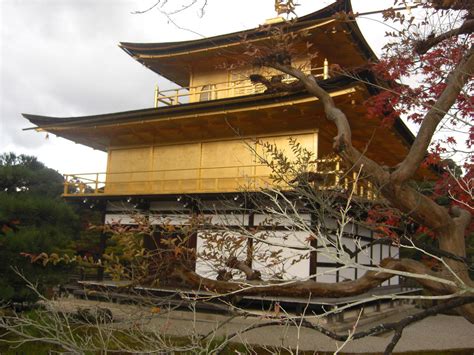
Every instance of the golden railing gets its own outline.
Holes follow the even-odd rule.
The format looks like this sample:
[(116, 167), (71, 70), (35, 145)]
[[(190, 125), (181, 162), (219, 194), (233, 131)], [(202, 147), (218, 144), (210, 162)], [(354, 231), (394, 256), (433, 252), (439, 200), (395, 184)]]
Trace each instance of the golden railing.
[[(159, 90), (158, 84), (155, 88), (154, 105), (156, 107), (163, 105), (167, 106), (185, 104), (193, 102), (216, 100), (217, 99), (250, 95), (264, 92), (266, 88), (263, 84), (253, 84), (248, 77), (233, 80), (223, 82), (211, 83), (206, 85), (182, 87), (165, 90)], [(306, 74), (311, 74), (318, 78), (325, 79), (329, 78), (329, 65), (326, 59), (322, 67), (303, 69)], [(290, 83), (298, 79), (285, 75), (280, 75), (283, 77), (282, 81), (286, 83)], [(266, 79), (271, 79), (271, 76)]]
[[(76, 174), (65, 175), (64, 189), (63, 196), (128, 195), (178, 194), (185, 193), (217, 193), (248, 191), (257, 191), (263, 188), (275, 187), (282, 189), (288, 188), (288, 184), (277, 184), (270, 176), (270, 168), (264, 165), (248, 165), (159, 170), (141, 171), (131, 171), (100, 173)], [(341, 168), (339, 160), (334, 158), (319, 159), (314, 162), (310, 174), (315, 174), (320, 177), (317, 182), (308, 178), (307, 183), (314, 183), (318, 189), (338, 191), (346, 193), (354, 190), (354, 196), (370, 200), (378, 199), (378, 194), (369, 181), (358, 179), (356, 173), (345, 173)]]

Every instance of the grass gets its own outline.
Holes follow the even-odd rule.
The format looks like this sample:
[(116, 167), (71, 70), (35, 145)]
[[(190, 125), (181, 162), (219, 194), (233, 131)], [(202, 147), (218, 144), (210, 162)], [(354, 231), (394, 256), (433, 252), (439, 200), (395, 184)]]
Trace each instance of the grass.
[[(49, 355), (51, 351), (58, 352), (65, 351), (59, 346), (40, 341), (30, 342), (19, 345), (12, 345), (5, 341), (9, 341), (22, 340), (12, 334), (5, 331), (2, 333), (0, 328), (0, 354), (3, 355), (44, 355)], [(144, 334), (130, 329), (122, 330), (112, 330), (115, 341), (108, 342), (108, 348), (115, 354), (121, 354), (125, 355), (130, 353), (119, 350), (123, 348), (119, 343), (126, 344), (129, 349), (135, 349), (139, 351), (142, 344), (145, 344), (153, 338), (153, 334)], [(187, 337), (162, 336), (163, 343), (171, 347), (177, 347), (182, 349), (197, 343), (204, 349), (200, 354), (206, 354), (211, 353), (220, 347), (225, 340), (224, 337), (216, 338), (209, 342), (199, 342)], [(99, 333), (97, 327), (87, 324), (81, 323), (76, 321), (73, 330), (73, 338), (82, 344), (82, 340), (87, 339), (84, 344), (96, 344), (96, 349), (101, 343)], [(439, 351), (441, 350), (405, 352), (396, 354), (411, 355), (470, 355), (474, 354), (474, 349), (455, 349)], [(223, 355), (240, 353), (245, 354), (250, 352), (244, 345), (236, 342), (230, 342), (218, 353)], [(257, 346), (252, 346), (252, 353), (261, 354), (291, 354), (291, 352), (278, 348), (268, 349)], [(47, 324), (48, 320), (37, 310), (25, 312), (21, 315), (41, 324)], [(42, 332), (33, 326), (29, 326), (27, 331), (41, 340)], [(101, 354), (106, 354), (105, 351), (84, 352), (88, 355)], [(315, 354), (316, 353), (312, 351), (299, 352), (303, 355)], [(355, 353), (343, 352), (340, 354), (349, 355), (362, 355), (359, 353)], [(331, 352), (317, 352), (316, 354), (325, 355), (333, 354)], [(181, 354), (195, 354), (198, 352), (181, 352)], [(372, 355), (378, 355), (382, 353), (369, 353)]]

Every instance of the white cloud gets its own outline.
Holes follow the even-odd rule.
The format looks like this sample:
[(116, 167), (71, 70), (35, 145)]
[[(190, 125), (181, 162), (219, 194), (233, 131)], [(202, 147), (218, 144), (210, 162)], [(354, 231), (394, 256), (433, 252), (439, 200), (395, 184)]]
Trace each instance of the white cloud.
[[(159, 81), (158, 76), (133, 60), (116, 45), (121, 41), (142, 42), (164, 42), (198, 38), (195, 34), (177, 28), (155, 10), (141, 15), (132, 15), (132, 11), (145, 9), (156, 0), (139, 1), (85, 0), (1, 0), (1, 53), (0, 152), (11, 151), (36, 155), (42, 161), (61, 172), (104, 171), (106, 162), (105, 154), (55, 137), (45, 140), (43, 134), (21, 130), (31, 124), (20, 116), (21, 112), (54, 116), (77, 116), (138, 109), (152, 106), (154, 85)], [(176, 23), (207, 36), (222, 34), (255, 27), (274, 15), (273, 0), (247, 0), (233, 1), (211, 0), (203, 18), (197, 17), (197, 9), (175, 16)], [(382, 30), (374, 31), (375, 21), (360, 21), (362, 28), (369, 41), (380, 47)], [(333, 2), (328, 0), (320, 1), (300, 0), (299, 15), (309, 13)], [(367, 7), (368, 1), (354, 1), (355, 10)], [(391, 1), (377, 1), (379, 7)], [(168, 3), (179, 5), (179, 0)]]

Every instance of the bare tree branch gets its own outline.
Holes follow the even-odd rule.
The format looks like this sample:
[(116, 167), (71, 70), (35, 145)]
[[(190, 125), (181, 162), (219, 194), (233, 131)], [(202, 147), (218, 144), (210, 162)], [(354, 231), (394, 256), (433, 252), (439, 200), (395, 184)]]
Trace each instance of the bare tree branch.
[(430, 50), (433, 47), (445, 40), (452, 37), (462, 34), (469, 34), (474, 32), (474, 19), (467, 19), (459, 28), (448, 31), (441, 34), (437, 36), (428, 37), (427, 39), (418, 41), (415, 44), (415, 51), (420, 55), (424, 54)]
[[(345, 341), (350, 337), (355, 340), (382, 333), (389, 331), (395, 331), (393, 338), (387, 346), (384, 353), (388, 355), (392, 353), (396, 345), (400, 339), (403, 331), (407, 326), (431, 316), (465, 305), (474, 303), (474, 296), (469, 297), (460, 297), (443, 302), (430, 307), (421, 312), (407, 317), (397, 322), (385, 323), (380, 324), (365, 331), (361, 331), (350, 335), (346, 334), (339, 334), (320, 325), (301, 319), (301, 326), (317, 331), (337, 341)], [(295, 326), (296, 323), (286, 319), (273, 320), (265, 323), (253, 324), (242, 330), (237, 331), (229, 335), (226, 340), (226, 344), (237, 336), (253, 330), (273, 326), (279, 326), (283, 325), (290, 326)]]

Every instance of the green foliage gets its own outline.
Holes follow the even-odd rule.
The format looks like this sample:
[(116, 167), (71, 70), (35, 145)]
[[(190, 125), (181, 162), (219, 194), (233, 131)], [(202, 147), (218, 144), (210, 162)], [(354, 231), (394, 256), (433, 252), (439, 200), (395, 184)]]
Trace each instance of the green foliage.
[(28, 192), (50, 197), (57, 197), (61, 194), (63, 187), (63, 177), (59, 173), (52, 169), (46, 167), (34, 157), (23, 155), (16, 155), (13, 153), (5, 153), (0, 156), (0, 191), (10, 193), (15, 193)]
[(55, 171), (46, 167), (33, 157), (10, 153), (0, 155), (0, 299), (4, 302), (13, 301), (17, 302), (34, 301), (36, 297), (24, 284), (23, 280), (13, 272), (12, 267), (17, 269), (28, 279), (37, 284), (42, 292), (51, 285), (61, 282), (66, 275), (60, 272), (71, 267), (67, 266), (56, 267), (49, 265), (45, 267), (31, 263), (22, 253), (32, 254), (47, 253), (74, 253), (73, 242), (77, 235), (78, 227), (78, 218), (74, 211), (59, 197), (62, 190), (62, 176)]

